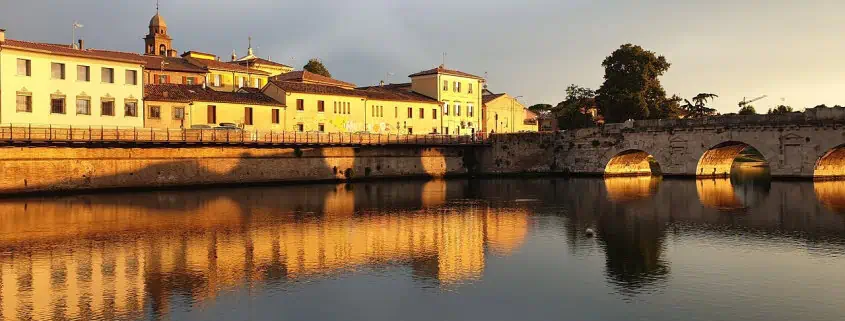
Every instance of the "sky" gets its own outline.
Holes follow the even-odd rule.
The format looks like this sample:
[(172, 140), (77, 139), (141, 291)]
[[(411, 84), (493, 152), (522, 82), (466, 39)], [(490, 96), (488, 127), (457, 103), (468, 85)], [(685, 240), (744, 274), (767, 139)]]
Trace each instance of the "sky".
[[(783, 103), (801, 109), (821, 104), (845, 104), (845, 25), (840, 21), (845, 1), (809, 0), (707, 0), (664, 1), (508, 0), (422, 0), (317, 0), (301, 1), (259, 0), (161, 0), (160, 9), (177, 50), (211, 52), (228, 61), (233, 49), (244, 56), (251, 35), (256, 55), (300, 68), (311, 56), (320, 58), (335, 78), (356, 83), (360, 86), (377, 84), (382, 79), (394, 83), (410, 81), (406, 75), (435, 67), (445, 60), (447, 67), (487, 77), (490, 90), (518, 96), (525, 105), (540, 103), (556, 104), (565, 98), (565, 89), (570, 83), (597, 89), (603, 81), (602, 60), (622, 44), (632, 43), (665, 56), (672, 65), (661, 81), (667, 93), (689, 98), (702, 92), (719, 94), (713, 105), (721, 113), (736, 112), (738, 101), (768, 94), (768, 98), (753, 104), (759, 112)], [(6, 38), (41, 42), (70, 43), (74, 19), (85, 26), (76, 33), (89, 47), (142, 53), (149, 20), (155, 13), (155, 0), (0, 0), (0, 28), (7, 29)]]

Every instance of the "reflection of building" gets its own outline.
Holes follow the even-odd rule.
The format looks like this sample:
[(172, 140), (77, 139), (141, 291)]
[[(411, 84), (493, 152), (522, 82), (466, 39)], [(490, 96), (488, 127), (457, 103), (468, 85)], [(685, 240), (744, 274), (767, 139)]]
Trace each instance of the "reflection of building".
[(367, 198), (354, 197), (364, 190), (331, 185), (293, 189), (293, 195), (284, 190), (230, 192), (223, 194), (151, 193), (138, 200), (126, 200), (120, 195), (60, 199), (56, 201), (12, 201), (0, 203), (0, 253), (16, 253), (0, 256), (0, 317), (29, 316), (36, 319), (57, 316), (73, 319), (133, 319), (148, 306), (157, 315), (167, 314), (174, 296), (181, 295), (199, 301), (213, 299), (218, 293), (237, 286), (342, 273), (370, 266), (400, 264), (414, 269), (414, 274), (448, 286), (481, 277), (485, 263), (485, 248), (503, 256), (518, 248), (527, 234), (528, 212), (487, 208), (483, 205), (452, 205), (447, 209), (436, 209), (446, 202), (447, 184), (442, 180), (422, 184), (423, 209), (382, 211), (365, 203), (354, 204)]

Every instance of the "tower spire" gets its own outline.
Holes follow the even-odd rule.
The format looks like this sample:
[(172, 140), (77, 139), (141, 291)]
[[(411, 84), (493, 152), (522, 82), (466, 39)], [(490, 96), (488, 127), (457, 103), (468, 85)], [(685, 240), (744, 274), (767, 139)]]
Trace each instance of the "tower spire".
[(160, 13), (159, 12), (159, 0), (156, 0), (156, 14)]

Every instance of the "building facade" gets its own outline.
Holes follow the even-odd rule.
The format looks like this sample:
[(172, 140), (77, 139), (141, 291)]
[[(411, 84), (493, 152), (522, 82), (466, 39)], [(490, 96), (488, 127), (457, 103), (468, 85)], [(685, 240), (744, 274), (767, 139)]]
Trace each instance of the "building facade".
[(222, 123), (231, 123), (246, 131), (284, 131), (282, 125), (284, 105), (273, 99), (260, 93), (231, 92), (217, 91), (198, 85), (165, 84), (155, 85), (145, 85), (145, 105), (146, 115), (145, 124), (148, 128), (171, 129), (216, 127)]
[(538, 131), (537, 115), (527, 109), (515, 98), (505, 93), (500, 94), (489, 94), (483, 96), (482, 129), (484, 133), (504, 133), (527, 132), (534, 132)]
[(0, 123), (20, 125), (143, 127), (143, 96), (142, 73), (144, 62), (137, 54), (87, 49), (81, 41), (78, 47), (5, 39), (5, 31), (0, 31)]
[(483, 78), (456, 70), (447, 69), (442, 65), (436, 68), (409, 75), (411, 82), (410, 90), (437, 100), (442, 106), (441, 128), (440, 133), (452, 135), (472, 135), (481, 131), (481, 125), (482, 87), (484, 82)]

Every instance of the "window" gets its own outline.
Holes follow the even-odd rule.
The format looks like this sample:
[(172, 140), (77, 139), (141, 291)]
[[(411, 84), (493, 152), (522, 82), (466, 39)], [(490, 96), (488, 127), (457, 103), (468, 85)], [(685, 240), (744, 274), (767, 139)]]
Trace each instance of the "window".
[(449, 103), (447, 102), (445, 103), (444, 104), (444, 115), (449, 115)]
[(395, 113), (394, 117), (397, 118), (398, 118), (398, 107), (395, 107)]
[(169, 76), (165, 75), (158, 75), (158, 78), (157, 83), (160, 84), (165, 84), (169, 82), (168, 80)]
[(24, 93), (18, 92), (16, 98), (16, 108), (17, 112), (32, 112), (32, 98), (31, 93)]
[(51, 78), (54, 79), (61, 79), (61, 80), (65, 79), (65, 64), (61, 63), (52, 63), (51, 66)]
[(17, 75), (24, 76), (31, 76), (31, 61), (27, 59), (17, 59)]
[(125, 73), (125, 84), (130, 85), (137, 85), (137, 71), (135, 70), (126, 70)]
[(159, 55), (164, 56), (166, 56), (166, 46), (163, 44), (162, 43), (159, 47)]
[(64, 114), (65, 112), (65, 98), (63, 97), (52, 97), (51, 100), (51, 113), (58, 114)]
[(173, 118), (176, 120), (181, 120), (185, 119), (185, 108), (183, 107), (174, 107), (173, 110)]
[(432, 109), (432, 119), (435, 119), (436, 120), (438, 116), (438, 109), (434, 108), (436, 109)]
[(338, 104), (335, 100), (334, 105), (334, 113), (338, 113)]
[(456, 82), (457, 86), (456, 89), (457, 87), (457, 92), (460, 93), (461, 93), (461, 82)]
[(184, 82), (184, 83), (188, 85), (192, 85), (196, 84), (196, 78), (194, 77), (185, 77)]
[(208, 105), (207, 108), (207, 123), (210, 124), (216, 124), (216, 106), (212, 105)]
[(153, 119), (160, 119), (160, 116), (161, 110), (160, 106), (151, 106), (149, 107), (148, 118)]
[(218, 75), (214, 75), (214, 86), (216, 87), (220, 87), (222, 82), (222, 75), (216, 74)]
[(468, 104), (467, 110), (467, 114), (469, 117), (473, 117), (474, 113), (474, 109), (472, 104)]
[(297, 111), (304, 111), (304, 100), (302, 99), (297, 99), (296, 101)]
[(448, 80), (444, 80), (443, 83), (443, 91), (448, 91)]
[(424, 108), (420, 108), (419, 111), (419, 117), (420, 119), (424, 119), (424, 115), (425, 111)]
[(304, 130), (304, 124), (300, 123), (299, 122), (296, 126), (297, 131), (299, 132), (303, 132)]
[(318, 124), (318, 131), (321, 132), (325, 132), (325, 129), (324, 124), (320, 123), (322, 124)]
[(408, 134), (411, 135), (413, 134), (413, 129), (412, 127), (408, 127), (407, 130), (408, 130)]
[(106, 83), (114, 83), (114, 70), (113, 68), (109, 68), (103, 67), (101, 70), (101, 82)]
[(271, 122), (274, 124), (279, 124), (280, 122), (280, 110), (278, 109), (272, 109), (271, 114)]
[(455, 112), (455, 116), (460, 116), (461, 114), (461, 107), (459, 103), (455, 103), (454, 106)]
[(244, 82), (245, 78), (243, 77), (237, 77), (238, 79), (238, 88), (240, 88), (244, 87)]
[(317, 101), (317, 111), (320, 112), (324, 112), (325, 110), (325, 105), (324, 101), (320, 100), (321, 101)]
[(90, 81), (90, 66), (78, 65), (77, 68), (77, 81), (81, 81), (88, 82)]
[(91, 113), (91, 103), (90, 98), (86, 97), (77, 97), (76, 104), (76, 114), (81, 115), (90, 115)]
[(413, 108), (409, 107), (408, 106), (408, 111), (407, 116), (410, 120), (413, 116)]
[(114, 116), (115, 114), (114, 104), (114, 100), (105, 100), (101, 99), (101, 115), (106, 116)]
[(468, 83), (468, 93), (471, 94), (473, 93), (473, 83)]
[(255, 87), (257, 88), (261, 88), (262, 86), (262, 79), (258, 78), (256, 78), (254, 82), (255, 83)]
[(444, 127), (443, 134), (448, 135), (449, 133), (449, 127)]
[(458, 90), (458, 83), (459, 82), (455, 81), (453, 83), (453, 92), (457, 92)]
[(137, 102), (133, 101), (126, 101), (125, 104), (125, 112), (124, 116), (127, 117), (137, 117)]
[(245, 107), (244, 122), (245, 125), (253, 125), (253, 108), (251, 107)]

